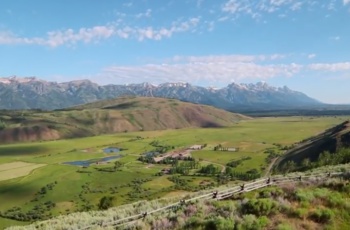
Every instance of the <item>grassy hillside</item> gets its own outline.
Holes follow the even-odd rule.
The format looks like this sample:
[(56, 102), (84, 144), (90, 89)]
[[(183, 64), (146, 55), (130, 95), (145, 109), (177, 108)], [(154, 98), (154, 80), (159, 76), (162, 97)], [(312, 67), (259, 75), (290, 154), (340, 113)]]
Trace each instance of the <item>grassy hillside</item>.
[(63, 110), (49, 112), (37, 111), (4, 111), (0, 112), (0, 143), (7, 143), (25, 141), (50, 140), (66, 138), (70, 138), (90, 136), (120, 132), (174, 129), (178, 129), (192, 127), (225, 127), (234, 125), (237, 122), (249, 118), (240, 114), (236, 114), (221, 110), (208, 106), (182, 102), (177, 100), (171, 99), (132, 97), (125, 97), (116, 99), (96, 102)]
[(298, 143), (294, 144), (291, 148), (286, 151), (286, 153), (277, 160), (275, 166), (275, 170), (279, 172), (284, 172), (305, 170), (317, 166), (324, 164), (330, 164), (330, 163), (334, 164), (345, 163), (350, 162), (350, 155), (343, 149), (350, 146), (350, 121), (346, 121), (336, 126), (331, 128), (319, 134), (310, 138), (305, 139)]

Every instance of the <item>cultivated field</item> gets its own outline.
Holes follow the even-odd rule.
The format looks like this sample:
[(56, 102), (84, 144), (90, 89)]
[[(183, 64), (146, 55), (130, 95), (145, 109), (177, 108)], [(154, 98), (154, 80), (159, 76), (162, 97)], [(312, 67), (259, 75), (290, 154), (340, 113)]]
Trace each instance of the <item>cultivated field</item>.
[(46, 165), (44, 164), (37, 164), (22, 162), (12, 162), (10, 163), (0, 164), (0, 181), (8, 180), (28, 175), (29, 173), (35, 169)]
[[(18, 212), (25, 213), (27, 217), (37, 210), (43, 210), (41, 216), (35, 218), (45, 219), (56, 215), (96, 209), (101, 198), (105, 196), (114, 196), (113, 205), (121, 205), (140, 200), (148, 200), (180, 193), (194, 192), (218, 184), (215, 177), (197, 173), (200, 167), (212, 164), (222, 170), (229, 162), (247, 158), (234, 168), (238, 172), (244, 172), (254, 169), (263, 174), (268, 166), (266, 149), (275, 149), (280, 152), (277, 146), (287, 146), (319, 133), (350, 118), (348, 117), (284, 117), (282, 118), (263, 118), (241, 121), (230, 127), (220, 128), (196, 128), (154, 131), (127, 132), (114, 135), (95, 136), (86, 138), (4, 145), (0, 145), (0, 178), (6, 178), (0, 181), (0, 210), (3, 215), (16, 215), (18, 220)], [(161, 146), (169, 146), (174, 149), (182, 149), (197, 144), (207, 144), (205, 148), (191, 153), (194, 158), (199, 161), (199, 168), (190, 170), (189, 175), (181, 175), (175, 178), (171, 175), (158, 175), (161, 170), (172, 165), (144, 163), (137, 160), (141, 154), (156, 149), (152, 144), (156, 141)], [(97, 159), (114, 155), (102, 151), (107, 147), (116, 147), (124, 149), (119, 153), (124, 157), (101, 164), (93, 164), (87, 167), (83, 167), (62, 164), (66, 162)], [(36, 219), (16, 221), (0, 218), (0, 228), (14, 224), (28, 223)], [(1, 172), (7, 172), (12, 170), (27, 171), (22, 175), (17, 174), (16, 178), (4, 177)], [(224, 147), (234, 147), (240, 150), (236, 152), (214, 151), (214, 147), (220, 144)], [(115, 160), (123, 164), (117, 168), (113, 170)], [(34, 166), (43, 166), (32, 171)], [(20, 207), (20, 211), (15, 211), (16, 207)], [(21, 164), (25, 167), (14, 167)]]

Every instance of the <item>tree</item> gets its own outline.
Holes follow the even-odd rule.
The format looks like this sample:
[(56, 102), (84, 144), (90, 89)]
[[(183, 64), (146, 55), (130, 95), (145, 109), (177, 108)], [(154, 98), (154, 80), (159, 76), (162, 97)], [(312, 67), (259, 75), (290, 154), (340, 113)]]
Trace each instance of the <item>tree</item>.
[(115, 170), (123, 166), (123, 164), (121, 162), (117, 161), (115, 161), (114, 164), (114, 170)]
[(306, 158), (302, 160), (301, 165), (303, 168), (308, 169), (311, 163), (311, 162), (309, 158)]
[(0, 120), (0, 130), (2, 130), (6, 128), (6, 123), (4, 121)]
[(288, 173), (294, 170), (295, 170), (296, 166), (295, 162), (290, 160), (288, 161), (284, 164), (283, 163), (282, 170), (284, 173)]
[(318, 164), (321, 166), (330, 165), (332, 162), (332, 156), (330, 152), (329, 151), (325, 151), (321, 153), (318, 158)]
[(101, 198), (99, 204), (98, 203), (98, 208), (101, 210), (105, 210), (113, 206), (113, 203), (114, 197), (110, 196), (105, 196)]

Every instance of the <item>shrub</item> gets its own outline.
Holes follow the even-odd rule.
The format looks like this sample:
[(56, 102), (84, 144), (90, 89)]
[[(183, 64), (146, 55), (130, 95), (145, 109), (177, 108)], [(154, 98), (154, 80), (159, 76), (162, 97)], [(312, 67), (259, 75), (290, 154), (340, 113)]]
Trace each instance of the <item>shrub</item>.
[(318, 209), (314, 211), (309, 215), (310, 219), (314, 220), (315, 222), (322, 223), (328, 223), (332, 221), (334, 217), (334, 212), (331, 210), (326, 208), (324, 209)]
[(235, 225), (235, 229), (240, 230), (260, 230), (267, 226), (268, 222), (268, 218), (265, 216), (261, 216), (260, 218), (256, 218), (256, 216), (254, 215), (248, 214), (250, 215), (244, 215), (242, 220), (241, 223), (239, 223)]
[(221, 217), (216, 217), (212, 219), (207, 221), (207, 223), (205, 225), (205, 229), (216, 230), (222, 230), (233, 229), (234, 227), (234, 220), (232, 219), (225, 219)]
[(195, 217), (197, 216), (193, 216), (189, 218), (186, 223), (184, 227), (186, 229), (197, 229), (202, 226), (203, 226), (203, 218)]
[(286, 223), (282, 223), (278, 225), (276, 229), (277, 230), (293, 230), (293, 228), (289, 225), (291, 224)]
[(302, 201), (308, 202), (312, 202), (314, 199), (315, 198), (313, 192), (311, 191), (297, 190), (295, 194), (295, 198), (297, 201), (304, 202)]
[(344, 202), (343, 198), (341, 194), (337, 192), (330, 194), (327, 198), (328, 205), (331, 207), (341, 207), (344, 203)]
[(300, 219), (304, 219), (306, 218), (308, 214), (308, 210), (305, 208), (297, 208), (297, 209), (293, 211), (293, 216), (294, 216)]
[(105, 210), (113, 206), (113, 203), (114, 197), (109, 196), (105, 196), (101, 198), (99, 204), (98, 203), (98, 208), (101, 210)]
[(265, 198), (263, 199), (252, 199), (242, 205), (242, 213), (247, 214), (254, 214), (258, 216), (267, 215), (269, 215), (276, 212), (278, 207), (276, 203), (270, 199)]

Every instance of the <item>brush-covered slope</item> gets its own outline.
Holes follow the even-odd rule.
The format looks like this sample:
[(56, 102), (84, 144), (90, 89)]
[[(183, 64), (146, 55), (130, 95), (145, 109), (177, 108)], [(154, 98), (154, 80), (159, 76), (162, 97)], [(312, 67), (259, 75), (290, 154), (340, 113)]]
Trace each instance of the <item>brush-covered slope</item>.
[(350, 148), (350, 121), (346, 121), (334, 127), (333, 127), (318, 135), (304, 140), (290, 149), (282, 156), (276, 161), (275, 166), (275, 170), (282, 172), (289, 171), (295, 171), (304, 170), (309, 168), (314, 167), (313, 164), (323, 164), (323, 162), (319, 162), (320, 160), (320, 156), (323, 152), (327, 152), (333, 155), (329, 155), (331, 159), (326, 160), (328, 165), (333, 160), (345, 161), (345, 163), (350, 162), (350, 158), (347, 156), (337, 156), (336, 153), (340, 151), (344, 148)]
[(66, 109), (49, 112), (37, 111), (4, 111), (0, 113), (0, 143), (7, 143), (21, 141), (51, 140), (55, 139), (80, 137), (120, 132), (151, 130), (174, 129), (193, 127), (219, 127), (230, 126), (243, 119), (249, 119), (248, 117), (218, 109), (208, 106), (183, 102), (173, 99), (129, 97), (115, 99), (96, 102)]

